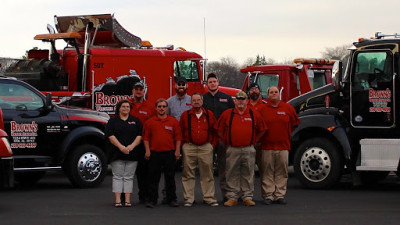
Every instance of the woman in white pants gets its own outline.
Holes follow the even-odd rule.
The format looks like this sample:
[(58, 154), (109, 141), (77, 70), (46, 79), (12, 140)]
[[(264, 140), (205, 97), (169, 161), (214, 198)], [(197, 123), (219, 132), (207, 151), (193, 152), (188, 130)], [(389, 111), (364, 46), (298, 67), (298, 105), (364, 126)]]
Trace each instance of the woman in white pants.
[(137, 160), (135, 156), (135, 149), (140, 143), (142, 135), (142, 125), (139, 120), (139, 119), (130, 115), (131, 105), (128, 100), (120, 100), (116, 106), (116, 114), (117, 116), (110, 119), (107, 124), (105, 132), (105, 136), (108, 138), (112, 145), (111, 154), (110, 158), (113, 176), (112, 189), (115, 196), (115, 207), (122, 207), (121, 198), (121, 193), (125, 193), (125, 200), (124, 207), (131, 207), (131, 195), (133, 188), (133, 180), (137, 164)]

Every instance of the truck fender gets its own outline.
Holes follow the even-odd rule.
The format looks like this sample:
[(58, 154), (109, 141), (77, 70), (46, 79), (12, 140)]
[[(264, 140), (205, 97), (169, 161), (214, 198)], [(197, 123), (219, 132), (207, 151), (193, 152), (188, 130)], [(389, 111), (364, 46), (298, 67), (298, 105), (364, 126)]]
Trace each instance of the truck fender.
[[(60, 159), (62, 163), (68, 153), (68, 152), (71, 147), (75, 142), (77, 140), (85, 136), (93, 136), (99, 138), (100, 140), (105, 140), (105, 139), (104, 132), (99, 129), (95, 127), (87, 126), (83, 126), (75, 129), (71, 131), (63, 141), (61, 147), (61, 157)], [(99, 143), (96, 143), (104, 150), (106, 145), (105, 142), (103, 144)]]
[(293, 139), (300, 138), (302, 131), (311, 127), (318, 128), (322, 130), (325, 130), (331, 134), (335, 138), (342, 148), (345, 159), (349, 161), (351, 154), (351, 150), (348, 138), (343, 126), (341, 124), (337, 119), (335, 115), (329, 114), (308, 114), (310, 115), (300, 116), (300, 120), (301, 122), (297, 128), (293, 131), (292, 135)]

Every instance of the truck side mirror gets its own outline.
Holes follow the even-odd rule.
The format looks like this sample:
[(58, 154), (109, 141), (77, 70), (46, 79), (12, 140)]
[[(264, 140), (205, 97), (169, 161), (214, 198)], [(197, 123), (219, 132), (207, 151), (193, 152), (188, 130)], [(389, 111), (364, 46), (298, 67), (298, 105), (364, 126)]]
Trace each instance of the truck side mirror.
[(46, 93), (45, 105), (45, 109), (47, 110), (51, 110), (53, 106), (52, 104), (52, 100), (51, 93)]
[(342, 81), (342, 70), (343, 66), (341, 61), (336, 61), (333, 66), (332, 70), (332, 74), (333, 84), (334, 85), (336, 89), (340, 89)]

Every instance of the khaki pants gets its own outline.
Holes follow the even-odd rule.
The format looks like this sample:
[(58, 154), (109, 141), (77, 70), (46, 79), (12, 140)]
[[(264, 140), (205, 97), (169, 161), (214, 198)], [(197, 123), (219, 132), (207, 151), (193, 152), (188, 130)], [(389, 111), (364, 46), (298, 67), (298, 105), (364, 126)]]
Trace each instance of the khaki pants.
[(234, 147), (228, 146), (226, 153), (226, 179), (227, 189), (226, 196), (228, 199), (232, 199), (237, 200), (241, 196), (243, 201), (253, 198), (254, 190), (254, 174), (255, 156), (256, 152), (253, 146), (239, 147)]
[(288, 170), (288, 160), (289, 150), (262, 150), (262, 158), (261, 156), (262, 165), (261, 188), (262, 195), (263, 199), (270, 199), (274, 201), (285, 196), (287, 190)]
[(195, 171), (198, 166), (200, 177), (200, 183), (202, 191), (203, 196), (203, 200), (208, 203), (216, 202), (215, 196), (215, 192), (213, 172), (213, 146), (209, 143), (200, 146), (189, 143), (185, 143), (182, 148), (183, 154), (183, 168), (182, 179), (183, 193), (185, 201), (186, 202), (194, 203), (194, 193), (196, 177)]

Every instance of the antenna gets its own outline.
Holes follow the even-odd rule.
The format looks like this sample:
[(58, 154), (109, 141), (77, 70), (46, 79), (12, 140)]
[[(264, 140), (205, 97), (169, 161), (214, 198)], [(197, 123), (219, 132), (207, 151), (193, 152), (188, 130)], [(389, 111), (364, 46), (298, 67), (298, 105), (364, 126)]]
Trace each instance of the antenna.
[(207, 55), (205, 54), (207, 54), (206, 51), (206, 29), (205, 16), (203, 19), (203, 29), (204, 35), (203, 33), (204, 37), (204, 56), (203, 71), (203, 81), (205, 80), (206, 76), (205, 74), (206, 70)]

